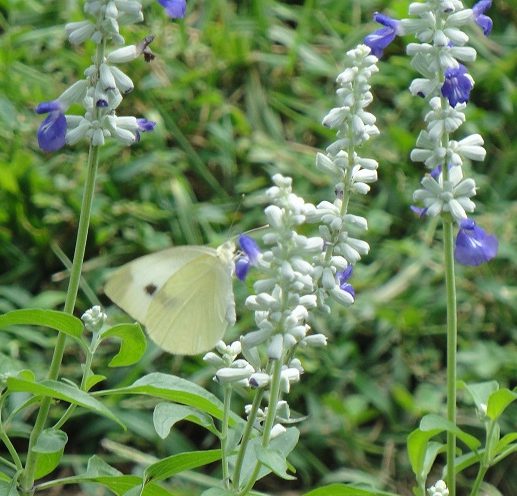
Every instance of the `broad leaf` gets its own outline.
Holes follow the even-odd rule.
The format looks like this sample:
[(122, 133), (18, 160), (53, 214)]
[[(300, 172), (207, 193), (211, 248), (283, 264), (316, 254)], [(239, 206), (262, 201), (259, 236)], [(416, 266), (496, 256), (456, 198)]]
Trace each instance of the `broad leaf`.
[[(200, 386), (182, 378), (164, 373), (155, 372), (144, 376), (136, 381), (131, 385), (126, 387), (95, 392), (94, 395), (135, 394), (143, 394), (191, 406), (209, 414), (217, 418), (222, 419), (223, 413), (223, 405), (217, 397)], [(243, 420), (235, 415), (230, 420), (231, 425)]]
[(164, 480), (186, 470), (190, 470), (211, 463), (220, 459), (222, 455), (221, 450), (207, 450), (205, 451), (199, 451), (183, 453), (167, 457), (147, 467), (144, 472), (144, 478), (149, 481)]
[(134, 323), (132, 324), (121, 324), (111, 327), (102, 333), (102, 339), (110, 337), (115, 337), (121, 340), (120, 350), (107, 365), (113, 367), (119, 367), (132, 365), (138, 362), (146, 351), (147, 342), (143, 330), (139, 324)]
[(287, 473), (287, 469), (288, 467), (286, 459), (279, 451), (269, 448), (265, 448), (259, 445), (255, 447), (256, 456), (258, 460), (265, 466), (269, 468), (273, 473), (282, 478), (286, 480), (295, 480), (295, 477)]
[(468, 384), (464, 384), (465, 389), (469, 392), (473, 399), (477, 409), (482, 412), (486, 412), (488, 402), (490, 395), (499, 389), (499, 384), (495, 381), (485, 381), (487, 382)]
[(0, 496), (19, 496), (19, 494), (16, 488), (16, 485), (14, 481), (4, 482), (5, 481), (0, 481)]
[(66, 433), (62, 431), (53, 429), (44, 429), (41, 433), (32, 451), (37, 452), (36, 459), (35, 480), (39, 479), (50, 473), (58, 466), (61, 459), (68, 439)]
[[(272, 439), (269, 445), (270, 449), (278, 451), (284, 459), (287, 459), (288, 454), (294, 449), (298, 441), (299, 435), (299, 431), (294, 427), (290, 427), (283, 433)], [(249, 442), (245, 454), (241, 474), (240, 485), (243, 486), (248, 482), (256, 466), (257, 460), (256, 448), (261, 445), (261, 437), (256, 437)], [(264, 465), (261, 465), (257, 480), (265, 476), (271, 472), (270, 468)], [(232, 454), (229, 458), (230, 463), (235, 464), (236, 456)]]
[(453, 433), (474, 452), (482, 444), (478, 439), (471, 435), (466, 433), (453, 423), (443, 417), (433, 414), (428, 414), (421, 419), (420, 426), (420, 430), (425, 431), (445, 431)]
[(47, 327), (66, 334), (76, 339), (80, 339), (83, 332), (83, 325), (80, 319), (70, 314), (63, 312), (54, 310), (34, 309), (19, 309), (0, 315), (0, 329), (15, 325), (34, 325)]
[(23, 371), (17, 376), (7, 378), (7, 385), (9, 390), (13, 392), (27, 392), (36, 395), (54, 398), (68, 402), (82, 407), (113, 420), (125, 429), (124, 425), (108, 408), (89, 394), (73, 386), (58, 381), (50, 380), (44, 380), (40, 382), (35, 382), (33, 376), (27, 371)]
[(188, 406), (169, 403), (159, 403), (155, 408), (153, 414), (153, 421), (154, 427), (158, 435), (163, 439), (167, 437), (175, 423), (182, 420), (187, 420), (205, 428), (217, 436), (220, 435), (214, 424), (212, 417)]
[(321, 487), (304, 494), (304, 496), (398, 496), (398, 495), (373, 489), (363, 489), (340, 484), (333, 484)]
[(488, 400), (487, 412), (487, 416), (492, 420), (497, 420), (501, 416), (504, 411), (511, 403), (517, 399), (517, 393), (509, 390), (510, 389), (503, 388), (492, 393)]

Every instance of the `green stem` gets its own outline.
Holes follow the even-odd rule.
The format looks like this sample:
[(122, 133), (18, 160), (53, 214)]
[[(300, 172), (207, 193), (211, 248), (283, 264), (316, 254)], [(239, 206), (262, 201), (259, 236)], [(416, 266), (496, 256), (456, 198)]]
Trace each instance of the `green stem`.
[[(271, 382), (267, 416), (264, 425), (262, 440), (262, 448), (268, 448), (271, 437), (271, 433), (276, 417), (277, 406), (280, 396), (280, 383), (283, 360), (279, 359), (274, 362)], [(255, 484), (261, 467), (261, 462), (257, 460), (255, 467), (249, 480), (244, 489), (239, 494), (239, 496), (245, 496), (251, 491)]]
[[(447, 417), (450, 422), (456, 425), (456, 392), (457, 370), (457, 316), (456, 297), (453, 230), (453, 222), (450, 215), (444, 215), (443, 220), (444, 255), (447, 302)], [(449, 492), (449, 496), (456, 496), (455, 469), (456, 441), (455, 433), (447, 432), (447, 485)]]
[(6, 432), (5, 433), (4, 424), (1, 415), (3, 409), (3, 405), (6, 397), (7, 396), (3, 395), (0, 398), (0, 439), (6, 447), (14, 463), (12, 463), (4, 458), (0, 458), (1, 462), (19, 471), (23, 470), (23, 465), (16, 450)]
[(256, 392), (243, 434), (232, 477), (233, 485), (235, 489), (239, 489), (240, 477), (245, 454), (257, 416), (258, 411), (264, 395), (264, 389), (258, 389)]
[[(71, 314), (74, 309), (78, 291), (82, 269), (93, 201), (99, 154), (99, 147), (90, 145), (88, 161), (87, 177), (85, 182), (76, 242), (68, 289), (65, 302), (64, 311)], [(41, 404), (33, 429), (30, 436), (26, 463), (21, 486), (22, 496), (27, 496), (31, 494), (34, 478), (36, 454), (33, 449), (46, 424), (51, 402), (51, 397), (43, 397)], [(57, 380), (64, 352), (66, 337), (65, 333), (59, 333), (57, 339), (47, 379)]]
[(482, 483), (487, 472), (494, 460), (492, 458), (494, 435), (494, 430), (496, 427), (496, 422), (492, 420), (488, 422), (488, 427), (486, 430), (486, 439), (485, 448), (480, 463), (479, 469), (474, 483), (471, 491), (470, 496), (477, 496), (479, 492), (481, 484)]
[(222, 464), (223, 481), (226, 488), (229, 489), (230, 478), (229, 477), (228, 450), (228, 431), (229, 417), (231, 405), (232, 388), (231, 385), (226, 385), (224, 388), (224, 407), (221, 431)]

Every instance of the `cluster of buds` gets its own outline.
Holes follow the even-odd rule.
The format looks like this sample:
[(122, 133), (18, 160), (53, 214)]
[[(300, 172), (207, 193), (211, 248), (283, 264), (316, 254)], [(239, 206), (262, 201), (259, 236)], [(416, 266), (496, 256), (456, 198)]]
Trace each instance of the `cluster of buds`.
[[(109, 41), (121, 46), (126, 42), (120, 32), (120, 27), (143, 21), (142, 5), (139, 0), (85, 0), (84, 11), (89, 18), (83, 21), (69, 23), (64, 27), (70, 43), (77, 45), (91, 39), (98, 47), (92, 65), (85, 70), (83, 79), (75, 83), (67, 89), (55, 100), (41, 103), (36, 108), (37, 114), (48, 114), (38, 129), (38, 142), (41, 149), (48, 152), (59, 150), (66, 144), (72, 145), (85, 138), (93, 146), (103, 145), (107, 137), (113, 137), (125, 146), (139, 141), (141, 132), (152, 131), (155, 126), (154, 122), (132, 116), (117, 116), (116, 111), (125, 95), (132, 91), (134, 87), (132, 80), (116, 65), (132, 61), (142, 55), (148, 63), (155, 57), (149, 46), (155, 37), (149, 35), (139, 44), (119, 47), (108, 53), (106, 47)], [(168, 0), (160, 2), (171, 17), (182, 17), (185, 12), (185, 0)], [(84, 115), (65, 115), (66, 111), (76, 102), (85, 108)]]
[(365, 44), (360, 44), (354, 49), (347, 52), (345, 61), (347, 68), (336, 78), (339, 86), (336, 92), (341, 105), (330, 110), (323, 120), (324, 125), (337, 131), (337, 140), (326, 149), (326, 154), (317, 153), (316, 166), (322, 172), (331, 176), (335, 184), (335, 198), (333, 202), (323, 201), (310, 211), (307, 217), (308, 221), (320, 223), (320, 235), (324, 241), (324, 248), (315, 261), (315, 274), (318, 288), (317, 293), (319, 306), (327, 310), (329, 306), (325, 303), (328, 295), (345, 306), (354, 302), (355, 292), (349, 281), (352, 274), (353, 265), (369, 252), (369, 243), (357, 237), (367, 229), (367, 222), (365, 218), (348, 213), (348, 206), (351, 194), (356, 193), (364, 195), (370, 191), (370, 184), (377, 181), (378, 161), (358, 155), (358, 149), (372, 137), (378, 135), (379, 131), (375, 124), (377, 118), (365, 109), (373, 100), (369, 82), (372, 75), (378, 71), (377, 63), (378, 59)]

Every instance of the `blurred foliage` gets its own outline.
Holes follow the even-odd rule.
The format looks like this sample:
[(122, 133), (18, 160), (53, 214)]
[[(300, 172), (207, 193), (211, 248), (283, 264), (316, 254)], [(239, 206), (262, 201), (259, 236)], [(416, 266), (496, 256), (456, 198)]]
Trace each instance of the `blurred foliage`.
[[(125, 98), (119, 113), (140, 115), (159, 122), (156, 130), (130, 149), (111, 144), (103, 148), (78, 315), (98, 299), (109, 306), (101, 288), (110, 269), (142, 254), (176, 244), (219, 244), (232, 234), (263, 225), (262, 205), (270, 174), (277, 171), (293, 176), (297, 192), (313, 203), (332, 196), (332, 186), (314, 167), (314, 155), (333, 139), (333, 133), (320, 125), (321, 119), (334, 104), (335, 78), (342, 69), (343, 54), (375, 27), (370, 21), (374, 10), (404, 17), (409, 1), (345, 0), (188, 0), (188, 18), (179, 22), (169, 21), (156, 1), (145, 1), (146, 22), (124, 33), (127, 42), (137, 42), (150, 33), (157, 35), (152, 47), (157, 57), (150, 65), (139, 59), (126, 69), (135, 82), (135, 91)], [(330, 335), (329, 347), (324, 352), (308, 351), (303, 362), (307, 372), (292, 394), (292, 407), (311, 418), (302, 424), (301, 442), (292, 459), (298, 471), (298, 482), (291, 488), (309, 488), (321, 482), (364, 481), (407, 495), (413, 483), (405, 451), (405, 439), (424, 413), (444, 410), (445, 301), (439, 225), (414, 219), (409, 209), (413, 192), (424, 170), (408, 158), (421, 125), (424, 103), (413, 98), (406, 89), (413, 75), (399, 39), (387, 50), (375, 80), (373, 111), (382, 133), (364, 154), (380, 160), (379, 180), (371, 194), (354, 202), (352, 210), (368, 218), (371, 254), (358, 264), (353, 281), (358, 297), (354, 307), (314, 318), (313, 329)], [(0, 0), (0, 311), (29, 306), (60, 309), (66, 289), (66, 254), (71, 258), (81, 199), (87, 152), (85, 143), (48, 156), (37, 149), (36, 131), (41, 119), (32, 110), (40, 102), (54, 99), (88, 67), (94, 47), (71, 47), (64, 37), (64, 23), (82, 19), (80, 0)], [(481, 132), (488, 151), (486, 162), (473, 164), (471, 172), (479, 186), (476, 221), (500, 239), (500, 254), (492, 263), (478, 268), (457, 267), (460, 333), (459, 377), (467, 382), (496, 378), (505, 387), (517, 386), (517, 255), (516, 246), (517, 132), (514, 119), (517, 102), (517, 11), (511, 0), (493, 4), (494, 33), (488, 39), (476, 33), (471, 41), (480, 54), (470, 70), (476, 82), (462, 133)], [(154, 434), (147, 403), (132, 399), (113, 406), (131, 427), (129, 432), (114, 431), (112, 423), (95, 417), (84, 430), (84, 416), (78, 416), (70, 438), (77, 453), (69, 457), (70, 468), (85, 462), (80, 454), (95, 451), (99, 443), (117, 457), (112, 443), (122, 443), (160, 456), (214, 442), (191, 430), (178, 431), (165, 443)], [(109, 383), (121, 385), (154, 370), (179, 372), (207, 385), (212, 377), (197, 360), (165, 357), (152, 347), (138, 367), (109, 373)], [(28, 362), (37, 369), (47, 365), (54, 341), (29, 329), (22, 338), (0, 334), (1, 368)], [(489, 473), (490, 480), (504, 494), (517, 494), (517, 475), (504, 464)], [(70, 347), (62, 375), (74, 379), (77, 351)], [(480, 431), (473, 410), (465, 408), (459, 419), (475, 433)], [(235, 335), (252, 327), (251, 317), (243, 312)], [(249, 289), (240, 283), (235, 290), (241, 304)], [(508, 428), (517, 429), (516, 415), (508, 416)], [(278, 491), (276, 480), (264, 490)], [(110, 306), (113, 319), (124, 318)], [(186, 494), (195, 494), (184, 480)]]

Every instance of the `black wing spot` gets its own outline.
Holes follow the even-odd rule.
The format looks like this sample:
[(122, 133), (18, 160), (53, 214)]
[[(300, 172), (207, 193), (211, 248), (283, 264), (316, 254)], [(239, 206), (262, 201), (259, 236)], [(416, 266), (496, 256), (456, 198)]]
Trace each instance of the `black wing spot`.
[(144, 289), (147, 295), (152, 296), (156, 291), (158, 289), (156, 285), (152, 283), (151, 283), (147, 285), (146, 285)]

